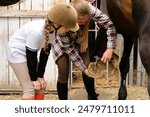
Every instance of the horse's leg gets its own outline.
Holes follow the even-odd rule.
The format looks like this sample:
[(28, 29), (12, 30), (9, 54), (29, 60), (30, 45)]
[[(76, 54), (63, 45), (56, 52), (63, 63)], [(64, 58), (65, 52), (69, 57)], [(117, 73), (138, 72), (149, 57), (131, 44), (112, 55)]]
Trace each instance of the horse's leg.
[(0, 6), (6, 6), (14, 4), (20, 1), (21, 0), (0, 0)]
[(123, 53), (119, 66), (120, 71), (121, 75), (121, 81), (119, 90), (118, 95), (118, 100), (125, 100), (127, 96), (126, 82), (126, 78), (127, 74), (129, 71), (129, 58), (131, 51), (133, 43), (133, 38), (130, 36), (126, 35), (122, 35), (124, 39), (124, 49)]
[(145, 69), (148, 76), (147, 89), (148, 89), (149, 99), (150, 97), (150, 50), (149, 52), (150, 48), (150, 42), (149, 38), (150, 40), (150, 36), (149, 32), (145, 33), (144, 32), (141, 36), (140, 34), (139, 41), (139, 50), (142, 63)]
[(97, 35), (96, 39), (94, 44), (96, 44), (92, 47), (95, 47), (93, 49), (90, 53), (90, 57), (92, 61), (95, 60), (94, 57), (97, 56), (101, 58), (103, 54), (107, 48), (107, 40), (106, 29), (105, 29), (102, 27), (101, 27), (98, 32)]

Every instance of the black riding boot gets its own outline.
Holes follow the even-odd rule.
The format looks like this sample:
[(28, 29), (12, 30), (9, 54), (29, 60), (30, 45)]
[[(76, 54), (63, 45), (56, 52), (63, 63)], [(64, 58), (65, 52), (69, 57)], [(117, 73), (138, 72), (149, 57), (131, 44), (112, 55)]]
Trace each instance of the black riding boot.
[(94, 79), (95, 78), (89, 78), (87, 75), (83, 74), (82, 75), (83, 79), (86, 90), (88, 94), (88, 100), (98, 100), (98, 98), (96, 98), (100, 95), (95, 92)]
[(61, 83), (57, 82), (57, 88), (58, 96), (59, 100), (67, 100), (68, 98), (68, 84), (66, 83)]

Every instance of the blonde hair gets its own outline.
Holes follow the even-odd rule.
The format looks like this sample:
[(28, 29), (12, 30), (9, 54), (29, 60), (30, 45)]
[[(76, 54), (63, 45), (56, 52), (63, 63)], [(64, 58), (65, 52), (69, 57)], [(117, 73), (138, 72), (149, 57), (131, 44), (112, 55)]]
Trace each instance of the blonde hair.
[[(86, 16), (86, 15), (90, 16), (91, 12), (90, 11), (90, 9), (87, 1), (83, 0), (72, 0), (72, 4), (76, 10), (78, 14), (78, 16)], [(88, 36), (89, 22), (86, 22), (83, 28), (81, 40), (80, 45), (80, 52), (85, 52), (88, 46)]]
[(90, 9), (87, 1), (83, 0), (72, 0), (71, 2), (73, 6), (76, 10), (78, 14), (78, 16), (81, 16), (90, 15)]
[(52, 30), (51, 28), (53, 27), (51, 25), (53, 24), (49, 22), (48, 18), (45, 19), (44, 32), (45, 44), (44, 49), (45, 53), (47, 53), (48, 55), (49, 51), (49, 35)]

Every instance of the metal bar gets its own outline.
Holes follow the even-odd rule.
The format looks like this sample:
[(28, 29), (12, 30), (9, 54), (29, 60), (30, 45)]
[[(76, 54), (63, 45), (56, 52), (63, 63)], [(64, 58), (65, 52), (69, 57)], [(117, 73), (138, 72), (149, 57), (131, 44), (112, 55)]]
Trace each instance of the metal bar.
[(127, 75), (129, 75), (128, 79), (130, 87), (131, 86), (133, 86), (133, 61), (134, 57), (133, 50), (134, 46), (133, 45), (131, 52), (131, 54), (129, 60), (130, 60), (129, 63), (130, 65), (129, 70), (129, 74)]
[(137, 83), (136, 81), (137, 86), (140, 86), (141, 82), (141, 69), (142, 65), (139, 53), (139, 42), (138, 44), (138, 49), (137, 53), (138, 51), (137, 55), (138, 59), (137, 57)]
[(107, 62), (106, 65), (106, 86), (108, 86), (109, 78), (109, 62)]
[(71, 60), (70, 59), (69, 66), (69, 88), (71, 88), (73, 83), (73, 78), (72, 74), (73, 72), (77, 72), (78, 71), (73, 71), (73, 65)]
[(145, 85), (146, 75), (145, 69), (142, 64), (142, 87), (146, 86)]
[(10, 17), (8, 18), (13, 17), (13, 18), (16, 17), (14, 18), (23, 17), (28, 17), (26, 18), (33, 17), (45, 17), (46, 16), (48, 11), (36, 10), (0, 10), (0, 18), (5, 18)]

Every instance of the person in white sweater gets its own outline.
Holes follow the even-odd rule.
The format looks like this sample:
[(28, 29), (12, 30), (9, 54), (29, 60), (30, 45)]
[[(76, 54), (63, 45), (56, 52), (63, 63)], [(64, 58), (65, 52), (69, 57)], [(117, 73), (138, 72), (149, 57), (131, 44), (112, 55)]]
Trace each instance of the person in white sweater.
[[(23, 91), (23, 94), (22, 99), (27, 100), (42, 99), (40, 100), (44, 99), (44, 95), (46, 87), (46, 82), (43, 77), (44, 77), (45, 67), (47, 62), (48, 56), (50, 52), (51, 46), (49, 43), (49, 40), (45, 42), (45, 38), (47, 38), (54, 39), (56, 35), (57, 31), (60, 32), (64, 32), (67, 30), (76, 31), (80, 28), (79, 27), (77, 23), (77, 14), (75, 10), (71, 5), (65, 4), (54, 4), (48, 12), (48, 14), (45, 20), (33, 21), (28, 23), (24, 25), (10, 38), (6, 48), (6, 52), (7, 58), (22, 87)], [(39, 50), (40, 51), (39, 62), (37, 54)], [(65, 22), (70, 22), (68, 23)]]

